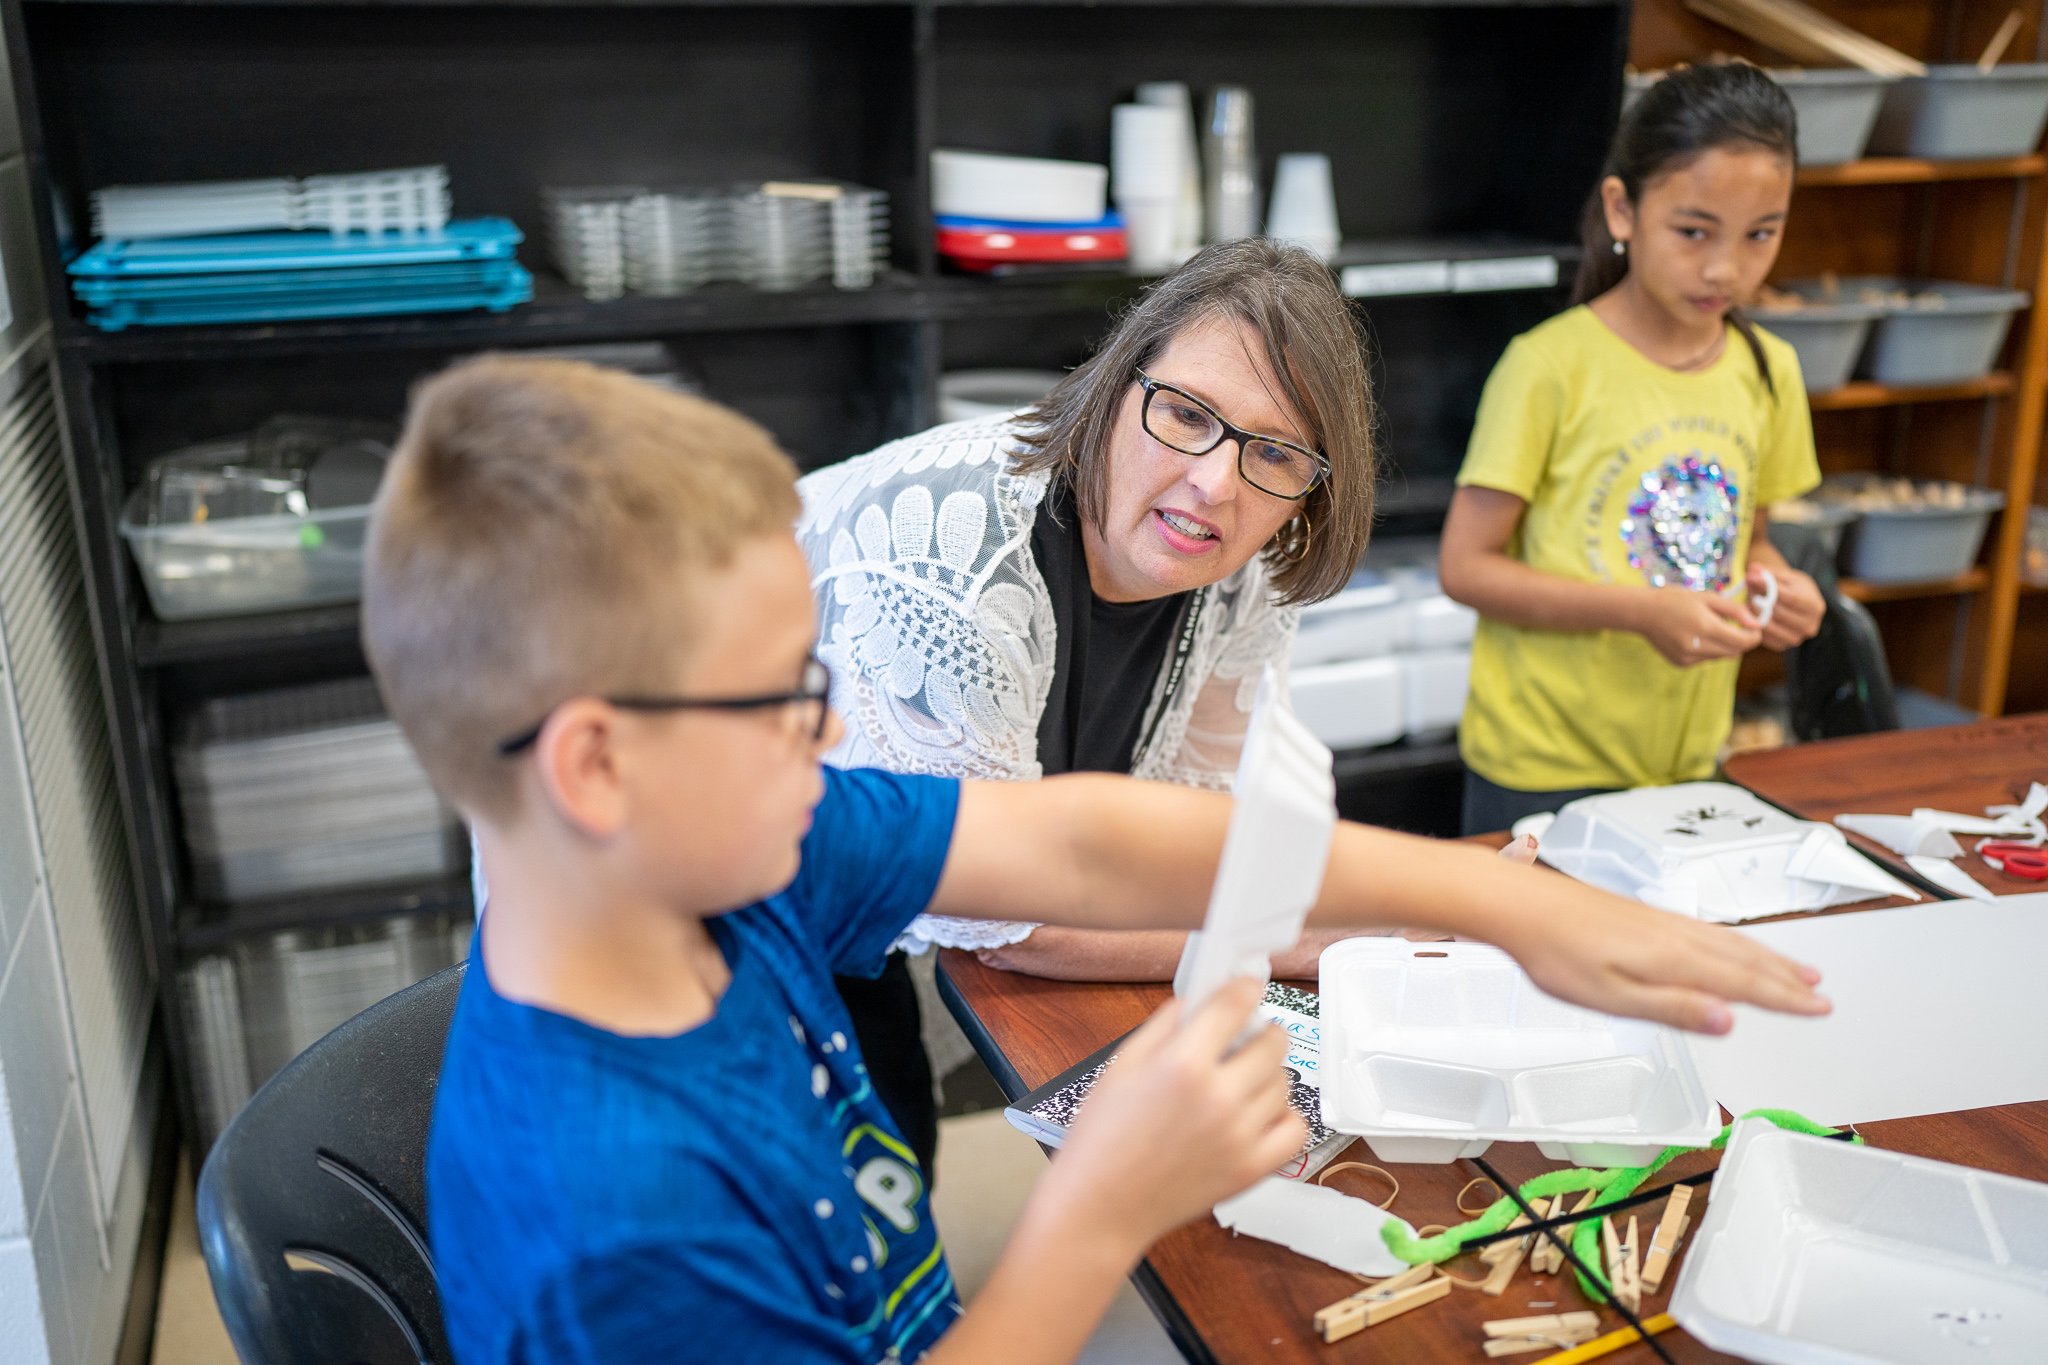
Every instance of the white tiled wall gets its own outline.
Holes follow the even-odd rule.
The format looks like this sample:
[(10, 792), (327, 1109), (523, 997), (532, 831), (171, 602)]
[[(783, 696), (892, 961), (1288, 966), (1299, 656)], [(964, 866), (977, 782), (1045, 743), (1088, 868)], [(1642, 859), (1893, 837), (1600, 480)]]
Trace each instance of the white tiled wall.
[(139, 1233), (160, 1077), (144, 1061), (152, 991), (112, 788), (111, 758), (96, 661), (85, 627), (83, 585), (51, 395), (48, 336), (12, 91), (0, 60), (0, 342), (0, 520), (8, 529), (0, 562), (0, 1365), (109, 1365), (119, 1336)]

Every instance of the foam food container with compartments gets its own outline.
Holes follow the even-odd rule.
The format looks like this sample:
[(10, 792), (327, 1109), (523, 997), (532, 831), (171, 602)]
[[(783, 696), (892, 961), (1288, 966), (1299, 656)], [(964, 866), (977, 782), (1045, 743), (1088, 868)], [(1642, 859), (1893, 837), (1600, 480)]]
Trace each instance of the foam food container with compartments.
[(1487, 945), (1360, 938), (1336, 943), (1320, 956), (1323, 1114), (1332, 1130), (1363, 1136), (1380, 1161), (1439, 1163), (1480, 1155), (1495, 1141), (1531, 1141), (1549, 1158), (1593, 1167), (1642, 1166), (1668, 1146), (1706, 1147), (1720, 1131), (1718, 1108), (1704, 1089), (1688, 1040), (1671, 1027), (1608, 1015), (1566, 1003), (1541, 991), (1505, 952)]
[(1870, 1147), (1779, 1130), (1762, 1119), (1737, 1122), (1669, 1307), (1684, 1330), (1708, 1347), (1768, 1365), (2031, 1365), (2048, 1355), (2048, 1185)]
[(1791, 816), (1741, 788), (1725, 783), (1695, 782), (1587, 797), (1567, 804), (1540, 840), (1542, 860), (1582, 881), (1666, 910), (1724, 923), (1893, 895), (1918, 900), (1915, 892), (1849, 846), (1838, 829)]

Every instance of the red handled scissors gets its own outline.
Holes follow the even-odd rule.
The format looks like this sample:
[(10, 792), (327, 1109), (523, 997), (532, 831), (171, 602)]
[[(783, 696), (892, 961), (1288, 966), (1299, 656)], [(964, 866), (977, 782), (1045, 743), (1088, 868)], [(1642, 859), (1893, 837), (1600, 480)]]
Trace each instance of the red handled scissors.
[(2033, 881), (2048, 881), (2048, 849), (2010, 841), (1989, 840), (1978, 843), (1977, 852), (1992, 869), (2013, 877)]

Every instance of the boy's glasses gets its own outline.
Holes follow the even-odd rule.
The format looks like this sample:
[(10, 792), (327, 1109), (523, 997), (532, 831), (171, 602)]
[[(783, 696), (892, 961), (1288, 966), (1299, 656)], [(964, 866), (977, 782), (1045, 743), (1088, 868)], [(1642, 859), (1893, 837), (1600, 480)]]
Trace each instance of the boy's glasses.
[(1246, 431), (1226, 421), (1203, 401), (1174, 386), (1153, 379), (1141, 370), (1134, 370), (1145, 396), (1140, 414), (1145, 431), (1171, 449), (1187, 455), (1205, 455), (1227, 440), (1235, 439), (1239, 446), (1238, 469), (1245, 481), (1262, 492), (1288, 500), (1303, 499), (1330, 474), (1330, 464), (1323, 455), (1282, 439)]
[[(788, 693), (736, 698), (699, 698), (615, 696), (601, 698), (606, 704), (620, 709), (647, 712), (666, 712), (691, 709), (742, 711), (788, 706), (809, 706), (815, 708), (815, 718), (807, 723), (813, 743), (822, 739), (826, 726), (832, 672), (816, 655), (808, 656), (798, 689)], [(513, 756), (534, 745), (547, 721), (547, 716), (529, 728), (498, 743), (499, 756)]]

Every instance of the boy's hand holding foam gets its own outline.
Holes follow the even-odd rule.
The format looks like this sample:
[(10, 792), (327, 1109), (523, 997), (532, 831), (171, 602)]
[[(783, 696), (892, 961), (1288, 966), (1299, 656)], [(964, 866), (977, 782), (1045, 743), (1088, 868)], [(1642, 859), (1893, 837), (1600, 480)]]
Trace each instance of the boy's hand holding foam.
[(1181, 1026), (1181, 1001), (1169, 1001), (1125, 1041), (1111, 1066), (1090, 1094), (986, 1287), (929, 1358), (940, 1365), (971, 1361), (1065, 1361), (1079, 1351), (1125, 1275), (1156, 1239), (1253, 1184), (1298, 1150), (1306, 1136), (1299, 1117), (1286, 1105), (1285, 1040), (1270, 1024), (1239, 1049), (1229, 1050), (1262, 995), (1257, 983), (1243, 978), (1218, 991)]

